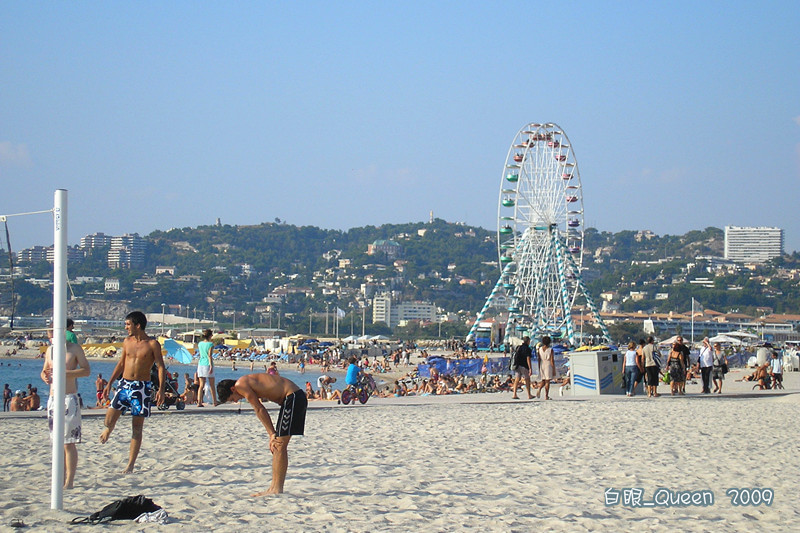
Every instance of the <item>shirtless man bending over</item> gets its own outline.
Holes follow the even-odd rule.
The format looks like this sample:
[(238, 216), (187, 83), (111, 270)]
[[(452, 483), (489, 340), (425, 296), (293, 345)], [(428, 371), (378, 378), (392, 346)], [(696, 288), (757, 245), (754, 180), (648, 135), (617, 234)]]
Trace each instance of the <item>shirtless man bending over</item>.
[[(288, 379), (279, 376), (261, 373), (242, 376), (236, 381), (228, 379), (220, 381), (217, 385), (217, 392), (219, 403), (234, 402), (244, 398), (253, 406), (256, 416), (264, 426), (269, 436), (269, 447), (273, 456), (272, 465), (273, 474), (270, 489), (251, 495), (257, 497), (282, 493), (288, 465), (288, 443), (292, 435), (303, 435), (307, 405), (306, 395), (298, 386)], [(280, 405), (276, 428), (261, 400), (268, 400)]]
[[(72, 489), (78, 461), (78, 454), (76, 444), (82, 442), (82, 433), (80, 404), (78, 396), (77, 378), (89, 376), (90, 372), (90, 366), (80, 345), (67, 341), (65, 359), (65, 390), (64, 439), (65, 465), (64, 489)], [(45, 351), (45, 359), (41, 375), (43, 381), (52, 387), (53, 380), (52, 355), (52, 345)], [(52, 437), (54, 414), (52, 388), (47, 407), (48, 413), (48, 420)]]
[(113, 381), (122, 377), (105, 417), (105, 428), (100, 437), (101, 444), (107, 442), (121, 414), (130, 408), (132, 417), (132, 436), (130, 444), (129, 461), (123, 473), (132, 473), (142, 442), (144, 420), (150, 415), (152, 384), (150, 380), (151, 369), (154, 363), (158, 367), (159, 387), (156, 397), (157, 404), (161, 405), (164, 400), (165, 370), (160, 343), (144, 333), (147, 322), (145, 315), (137, 310), (126, 316), (125, 327), (129, 335), (124, 341), (120, 359), (112, 373), (103, 391), (103, 399), (108, 401)]

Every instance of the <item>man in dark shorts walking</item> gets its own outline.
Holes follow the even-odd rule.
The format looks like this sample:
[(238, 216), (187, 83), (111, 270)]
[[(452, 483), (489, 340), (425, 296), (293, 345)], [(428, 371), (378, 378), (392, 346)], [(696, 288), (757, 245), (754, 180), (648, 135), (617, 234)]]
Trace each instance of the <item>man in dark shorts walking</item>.
[(518, 346), (512, 356), (514, 359), (514, 378), (512, 399), (519, 399), (517, 392), (521, 378), (524, 382), (527, 391), (528, 399), (532, 399), (531, 388), (531, 381), (530, 379), (532, 362), (532, 351), (530, 347), (530, 336), (524, 336), (522, 344)]
[[(306, 395), (298, 386), (288, 379), (279, 376), (261, 373), (242, 376), (236, 381), (229, 379), (220, 381), (217, 385), (217, 395), (220, 403), (234, 402), (244, 398), (252, 405), (256, 415), (269, 434), (269, 447), (273, 456), (272, 465), (273, 474), (270, 489), (251, 495), (257, 497), (282, 493), (288, 465), (288, 444), (292, 435), (303, 435), (307, 405)], [(275, 425), (261, 400), (271, 401), (281, 406)]]

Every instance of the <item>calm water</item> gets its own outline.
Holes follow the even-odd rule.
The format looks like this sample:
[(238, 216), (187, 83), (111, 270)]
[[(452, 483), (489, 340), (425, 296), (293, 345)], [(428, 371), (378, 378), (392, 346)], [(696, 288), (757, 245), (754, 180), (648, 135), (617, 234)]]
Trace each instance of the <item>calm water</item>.
[[(28, 384), (38, 388), (38, 392), (44, 405), (49, 394), (49, 387), (41, 380), (40, 375), (44, 359), (18, 359), (0, 358), (0, 387), (8, 383), (12, 391), (25, 390)], [(94, 383), (98, 373), (102, 374), (106, 379), (110, 376), (116, 364), (117, 359), (101, 360), (90, 359), (91, 375), (87, 377), (78, 379), (79, 392), (87, 407), (94, 406), (96, 402), (96, 396)], [(303, 374), (293, 370), (280, 371), (282, 376), (295, 382), (300, 388), (305, 389), (305, 382), (309, 380), (316, 391), (316, 382), (321, 373), (317, 371), (307, 371)], [(236, 372), (227, 366), (215, 366), (215, 373), (217, 382), (223, 379), (235, 379), (250, 372), (250, 364), (237, 365)], [(183, 393), (184, 381), (183, 373), (188, 373), (193, 376), (197, 365), (169, 364), (168, 369), (172, 372), (179, 372), (179, 392)], [(255, 366), (253, 372), (264, 371), (263, 363)], [(340, 379), (335, 385), (341, 385), (344, 380)]]

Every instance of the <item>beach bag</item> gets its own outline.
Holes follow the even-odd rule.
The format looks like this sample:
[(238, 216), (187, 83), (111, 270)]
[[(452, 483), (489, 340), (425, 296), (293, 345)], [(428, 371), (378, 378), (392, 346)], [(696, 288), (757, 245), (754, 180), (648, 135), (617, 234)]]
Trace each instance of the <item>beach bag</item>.
[(162, 509), (152, 501), (153, 500), (142, 495), (123, 498), (107, 505), (99, 511), (94, 513), (87, 517), (77, 517), (72, 520), (72, 523), (83, 523), (98, 524), (108, 522), (114, 520), (133, 520), (145, 513), (150, 513)]
[(728, 367), (727, 362), (723, 362), (721, 366), (721, 369), (723, 374), (727, 374), (728, 372)]
[(661, 354), (658, 348), (654, 348), (653, 355), (653, 359), (659, 369), (661, 369), (662, 365)]

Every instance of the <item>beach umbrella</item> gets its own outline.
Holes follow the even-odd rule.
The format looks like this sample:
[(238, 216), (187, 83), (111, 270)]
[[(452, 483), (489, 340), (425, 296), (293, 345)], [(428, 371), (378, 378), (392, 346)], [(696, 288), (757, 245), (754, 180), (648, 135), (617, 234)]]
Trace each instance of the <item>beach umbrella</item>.
[(335, 344), (329, 341), (324, 341), (319, 343), (319, 346), (325, 347), (328, 346), (332, 346)]
[(172, 339), (166, 339), (164, 342), (164, 347), (167, 351), (168, 356), (183, 364), (191, 364), (192, 360), (192, 357), (190, 353), (183, 345)]
[(743, 344), (741, 340), (724, 334), (721, 334), (708, 339), (712, 343), (720, 342), (718, 343), (727, 343), (737, 345)]
[(658, 343), (660, 345), (671, 345), (675, 342), (679, 335), (675, 335)]
[(723, 334), (732, 337), (736, 337), (744, 339), (754, 339), (758, 338), (758, 336), (744, 331), (738, 330), (740, 331), (734, 331)]

